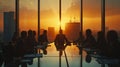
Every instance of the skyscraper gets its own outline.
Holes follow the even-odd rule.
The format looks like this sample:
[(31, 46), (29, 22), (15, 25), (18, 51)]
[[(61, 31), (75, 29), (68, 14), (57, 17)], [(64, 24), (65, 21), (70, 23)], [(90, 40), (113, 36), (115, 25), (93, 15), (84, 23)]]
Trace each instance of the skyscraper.
[(69, 22), (71, 23), (66, 23), (65, 30), (66, 38), (67, 36), (68, 40), (73, 41), (77, 39), (78, 39), (80, 31), (80, 22)]
[(51, 42), (53, 42), (55, 38), (55, 31), (54, 27), (48, 27), (48, 40)]
[(14, 16), (14, 12), (4, 12), (4, 42), (10, 42), (12, 38), (15, 31), (15, 23)]

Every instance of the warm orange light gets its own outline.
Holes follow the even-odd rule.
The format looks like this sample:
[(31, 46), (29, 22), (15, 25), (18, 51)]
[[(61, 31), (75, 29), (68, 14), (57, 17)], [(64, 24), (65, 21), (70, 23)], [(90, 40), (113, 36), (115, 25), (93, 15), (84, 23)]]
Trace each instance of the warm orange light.
[[(60, 23), (59, 19), (59, 15), (58, 14), (53, 12), (52, 10), (47, 10), (49, 11), (45, 11), (41, 12), (40, 23), (40, 28), (42, 29), (46, 29), (47, 31), (48, 27), (54, 27), (56, 31), (59, 31)], [(28, 29), (36, 30), (37, 32), (37, 28), (38, 24), (37, 26), (38, 22), (37, 24), (38, 21), (37, 18), (38, 20), (37, 15), (37, 11), (31, 11), (33, 12), (29, 11), (25, 12), (25, 11), (22, 12), (21, 10), (20, 13), (21, 11), (20, 16), (20, 30), (30, 30)], [(83, 13), (85, 13), (83, 17), (83, 26), (84, 30), (89, 29), (87, 28), (99, 30), (101, 29), (101, 18), (100, 14), (96, 16), (95, 14), (90, 15), (92, 14), (88, 12), (90, 11), (86, 12)], [(62, 14), (61, 23), (61, 27), (64, 31), (65, 29), (65, 24), (71, 21), (72, 22), (80, 22), (80, 18), (79, 14), (80, 15), (79, 13), (74, 15), (75, 12), (71, 12), (67, 14), (63, 13)], [(115, 26), (118, 25), (119, 17), (120, 17), (118, 14), (118, 16), (114, 15), (116, 16), (106, 16), (106, 20), (107, 26), (109, 26), (113, 27), (120, 28), (117, 26), (117, 27)], [(113, 24), (113, 23), (111, 22), (115, 22), (114, 25), (114, 27)]]

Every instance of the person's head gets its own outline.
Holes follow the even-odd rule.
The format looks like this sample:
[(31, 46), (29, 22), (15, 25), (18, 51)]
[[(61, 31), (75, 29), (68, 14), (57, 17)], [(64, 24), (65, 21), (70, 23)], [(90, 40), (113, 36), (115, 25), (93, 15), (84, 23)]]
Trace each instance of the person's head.
[(98, 31), (100, 32), (97, 32), (97, 40), (105, 40), (105, 36), (103, 32), (102, 31)]
[(100, 30), (97, 34), (98, 37), (104, 37), (104, 33), (101, 31)]
[(62, 34), (63, 34), (63, 30), (59, 30), (59, 33)]
[(86, 32), (86, 36), (88, 36), (92, 34), (92, 33), (91, 29), (87, 29)]
[(33, 36), (36, 36), (36, 31), (33, 31)]
[(116, 31), (115, 30), (111, 30), (107, 32), (107, 39), (109, 42), (118, 41), (118, 35)]
[(47, 35), (47, 30), (45, 30), (44, 29), (43, 34)]
[(22, 30), (21, 35), (22, 38), (27, 37), (27, 32), (25, 31), (23, 31)]
[(33, 34), (32, 30), (29, 30), (28, 32), (28, 36), (32, 36)]
[(17, 32), (14, 32), (12, 39), (12, 41), (16, 41), (18, 37), (17, 34)]

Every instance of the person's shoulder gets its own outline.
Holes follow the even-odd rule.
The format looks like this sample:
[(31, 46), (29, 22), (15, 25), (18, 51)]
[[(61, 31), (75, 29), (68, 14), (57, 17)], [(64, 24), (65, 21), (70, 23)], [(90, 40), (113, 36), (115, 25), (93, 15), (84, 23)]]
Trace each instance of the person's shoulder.
[(44, 37), (46, 35), (41, 34), (40, 37)]
[(65, 34), (61, 34), (62, 37), (66, 37)]
[(64, 36), (65, 36), (65, 34), (61, 34)]
[(22, 39), (20, 36), (17, 40), (17, 42), (21, 41)]
[(60, 36), (60, 34), (55, 35), (58, 36)]
[(96, 38), (92, 35), (88, 38), (94, 39)]
[(42, 35), (42, 34), (38, 36), (39, 37), (43, 36)]

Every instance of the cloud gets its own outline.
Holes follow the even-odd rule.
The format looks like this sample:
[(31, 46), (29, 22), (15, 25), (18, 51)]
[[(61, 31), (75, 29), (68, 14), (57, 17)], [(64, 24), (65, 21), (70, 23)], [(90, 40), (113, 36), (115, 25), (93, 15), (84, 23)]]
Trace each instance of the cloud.
[(15, 8), (15, 4), (14, 0), (8, 1), (10, 0), (1, 0), (0, 3), (0, 12), (9, 11), (13, 11)]
[[(20, 22), (21, 22), (21, 26), (22, 26), (22, 28), (30, 28), (31, 29), (32, 26), (32, 30), (34, 28), (35, 29), (37, 28), (37, 22), (38, 22), (38, 13), (37, 10), (33, 10), (33, 9), (27, 9), (27, 8), (23, 8), (20, 10)], [(55, 26), (55, 21), (57, 17), (56, 17), (56, 14), (54, 13), (54, 10), (51, 9), (43, 10), (40, 11), (40, 21), (41, 23), (40, 24), (41, 24), (41, 28), (47, 28), (48, 26), (53, 26), (54, 27)], [(29, 26), (28, 26), (29, 23)], [(51, 23), (50, 22), (51, 22)], [(49, 24), (50, 23), (50, 24)]]
[[(28, 8), (22, 8), (22, 9), (20, 9), (20, 15), (22, 19), (26, 19), (26, 20), (28, 19), (29, 20), (29, 19), (39, 19), (37, 18), (38, 17), (38, 11), (37, 10), (29, 9)], [(55, 14), (54, 11), (52, 9), (42, 10), (40, 11), (40, 18), (41, 18), (41, 20), (45, 20), (46, 19), (47, 20), (47, 19), (51, 19), (52, 18), (55, 17)], [(26, 18), (27, 18), (27, 19)]]
[[(24, 25), (21, 27), (26, 28), (28, 27), (29, 28), (31, 27), (27, 25), (29, 24), (32, 25), (32, 28), (36, 28), (37, 26), (38, 17), (38, 13), (37, 10), (26, 8), (28, 7), (24, 7), (20, 8), (20, 9), (19, 13), (20, 12), (19, 16), (20, 14), (19, 20), (20, 18), (20, 25)], [(55, 18), (56, 20), (56, 14), (55, 14), (53, 9), (47, 9), (45, 10), (41, 10), (40, 13), (40, 18), (42, 19), (40, 19), (42, 26), (46, 26), (44, 27), (50, 26), (48, 24), (49, 22), (53, 22), (54, 20)], [(1, 10), (0, 17), (0, 30), (4, 29), (3, 28), (3, 18), (2, 20), (3, 16), (2, 14), (4, 13), (2, 12), (13, 11), (11, 8), (11, 10), (7, 9), (7, 8), (10, 8), (7, 6), (5, 6), (6, 9), (4, 9), (5, 10), (1, 9), (2, 11)]]
[[(24, 22), (26, 22), (26, 26), (28, 22), (29, 22), (34, 25), (34, 24), (32, 23), (37, 22), (37, 0), (24, 0), (26, 1), (20, 0), (20, 18), (21, 20), (19, 21)], [(83, 14), (84, 12), (84, 17), (86, 17), (90, 19), (99, 18), (101, 15), (101, 7), (100, 9), (101, 5), (101, 0), (83, 0), (84, 4), (84, 8), (82, 9), (84, 9)], [(120, 13), (120, 8), (119, 6), (120, 0), (106, 0), (106, 16), (112, 17), (113, 16), (118, 16), (120, 15), (119, 11)], [(43, 9), (45, 10), (41, 10), (41, 20), (43, 25), (45, 26), (49, 26), (49, 24), (47, 23), (52, 22), (54, 23), (56, 19), (59, 20), (58, 14), (55, 13), (53, 9)], [(79, 1), (81, 0), (71, 0), (73, 1), (70, 6), (71, 7), (67, 8), (66, 12), (62, 14), (63, 18), (65, 16), (67, 18), (76, 17), (76, 19), (81, 19), (79, 18), (80, 14), (80, 3)], [(14, 1), (16, 0), (0, 0), (0, 13), (1, 14), (1, 12), (10, 11), (14, 11), (15, 9), (15, 5)], [(54, 5), (53, 6), (57, 4), (56, 1), (57, 0), (54, 0), (56, 4), (52, 3), (54, 4), (51, 4), (50, 2), (50, 6), (45, 6), (47, 5), (43, 6), (46, 8), (46, 7), (50, 8), (51, 6), (52, 5)], [(0, 28), (2, 24), (1, 20), (1, 17), (2, 15), (0, 15), (0, 16)], [(119, 19), (115, 19), (119, 21), (118, 22), (120, 21)], [(43, 3), (42, 3), (43, 5), (45, 4)], [(58, 8), (58, 6), (55, 7)]]
[[(84, 6), (83, 10), (84, 22), (85, 22), (84, 24), (84, 28), (90, 28), (97, 29), (95, 28), (100, 29), (101, 25), (100, 27), (101, 23), (101, 18), (100, 20), (101, 16), (101, 0), (83, 0), (84, 4), (83, 2), (83, 8)], [(119, 26), (120, 24), (118, 24), (120, 21), (119, 16), (120, 18), (120, 9), (119, 5), (120, 1), (116, 0), (106, 0), (106, 26), (110, 27), (110, 29), (118, 29), (116, 30), (120, 29)], [(77, 2), (73, 1), (71, 4), (71, 5), (67, 10), (65, 14), (68, 16), (66, 17), (72, 17), (70, 16), (74, 17), (78, 17), (79, 19), (80, 13), (80, 3), (78, 0)]]
[(37, 0), (21, 0), (20, 3), (20, 7), (23, 8), (32, 9), (36, 10), (38, 5), (36, 4), (38, 3)]
[[(84, 17), (92, 17), (90, 18), (95, 17), (100, 17), (101, 15), (101, 1), (99, 0), (84, 0), (83, 3), (83, 9)], [(120, 5), (116, 2), (120, 2), (120, 1), (116, 1), (108, 0), (110, 1), (106, 1), (106, 14), (107, 16), (118, 15), (119, 14), (120, 15), (119, 11), (120, 13), (120, 7), (117, 6)], [(74, 1), (72, 2), (70, 7), (67, 9), (66, 14), (69, 16), (77, 16), (77, 18), (80, 14), (80, 4), (79, 0)], [(113, 5), (112, 3), (113, 1)]]
[(53, 10), (51, 9), (47, 9), (49, 10), (42, 10), (41, 13), (41, 20), (42, 18), (44, 19), (47, 18), (45, 19), (50, 18), (48, 19), (55, 17), (55, 14)]
[[(0, 10), (1, 12), (8, 11), (14, 11), (15, 9), (15, 0), (0, 0)], [(37, 4), (37, 0), (19, 0), (20, 9), (21, 8), (34, 9), (36, 10), (37, 9), (36, 5), (37, 6), (36, 2)]]

